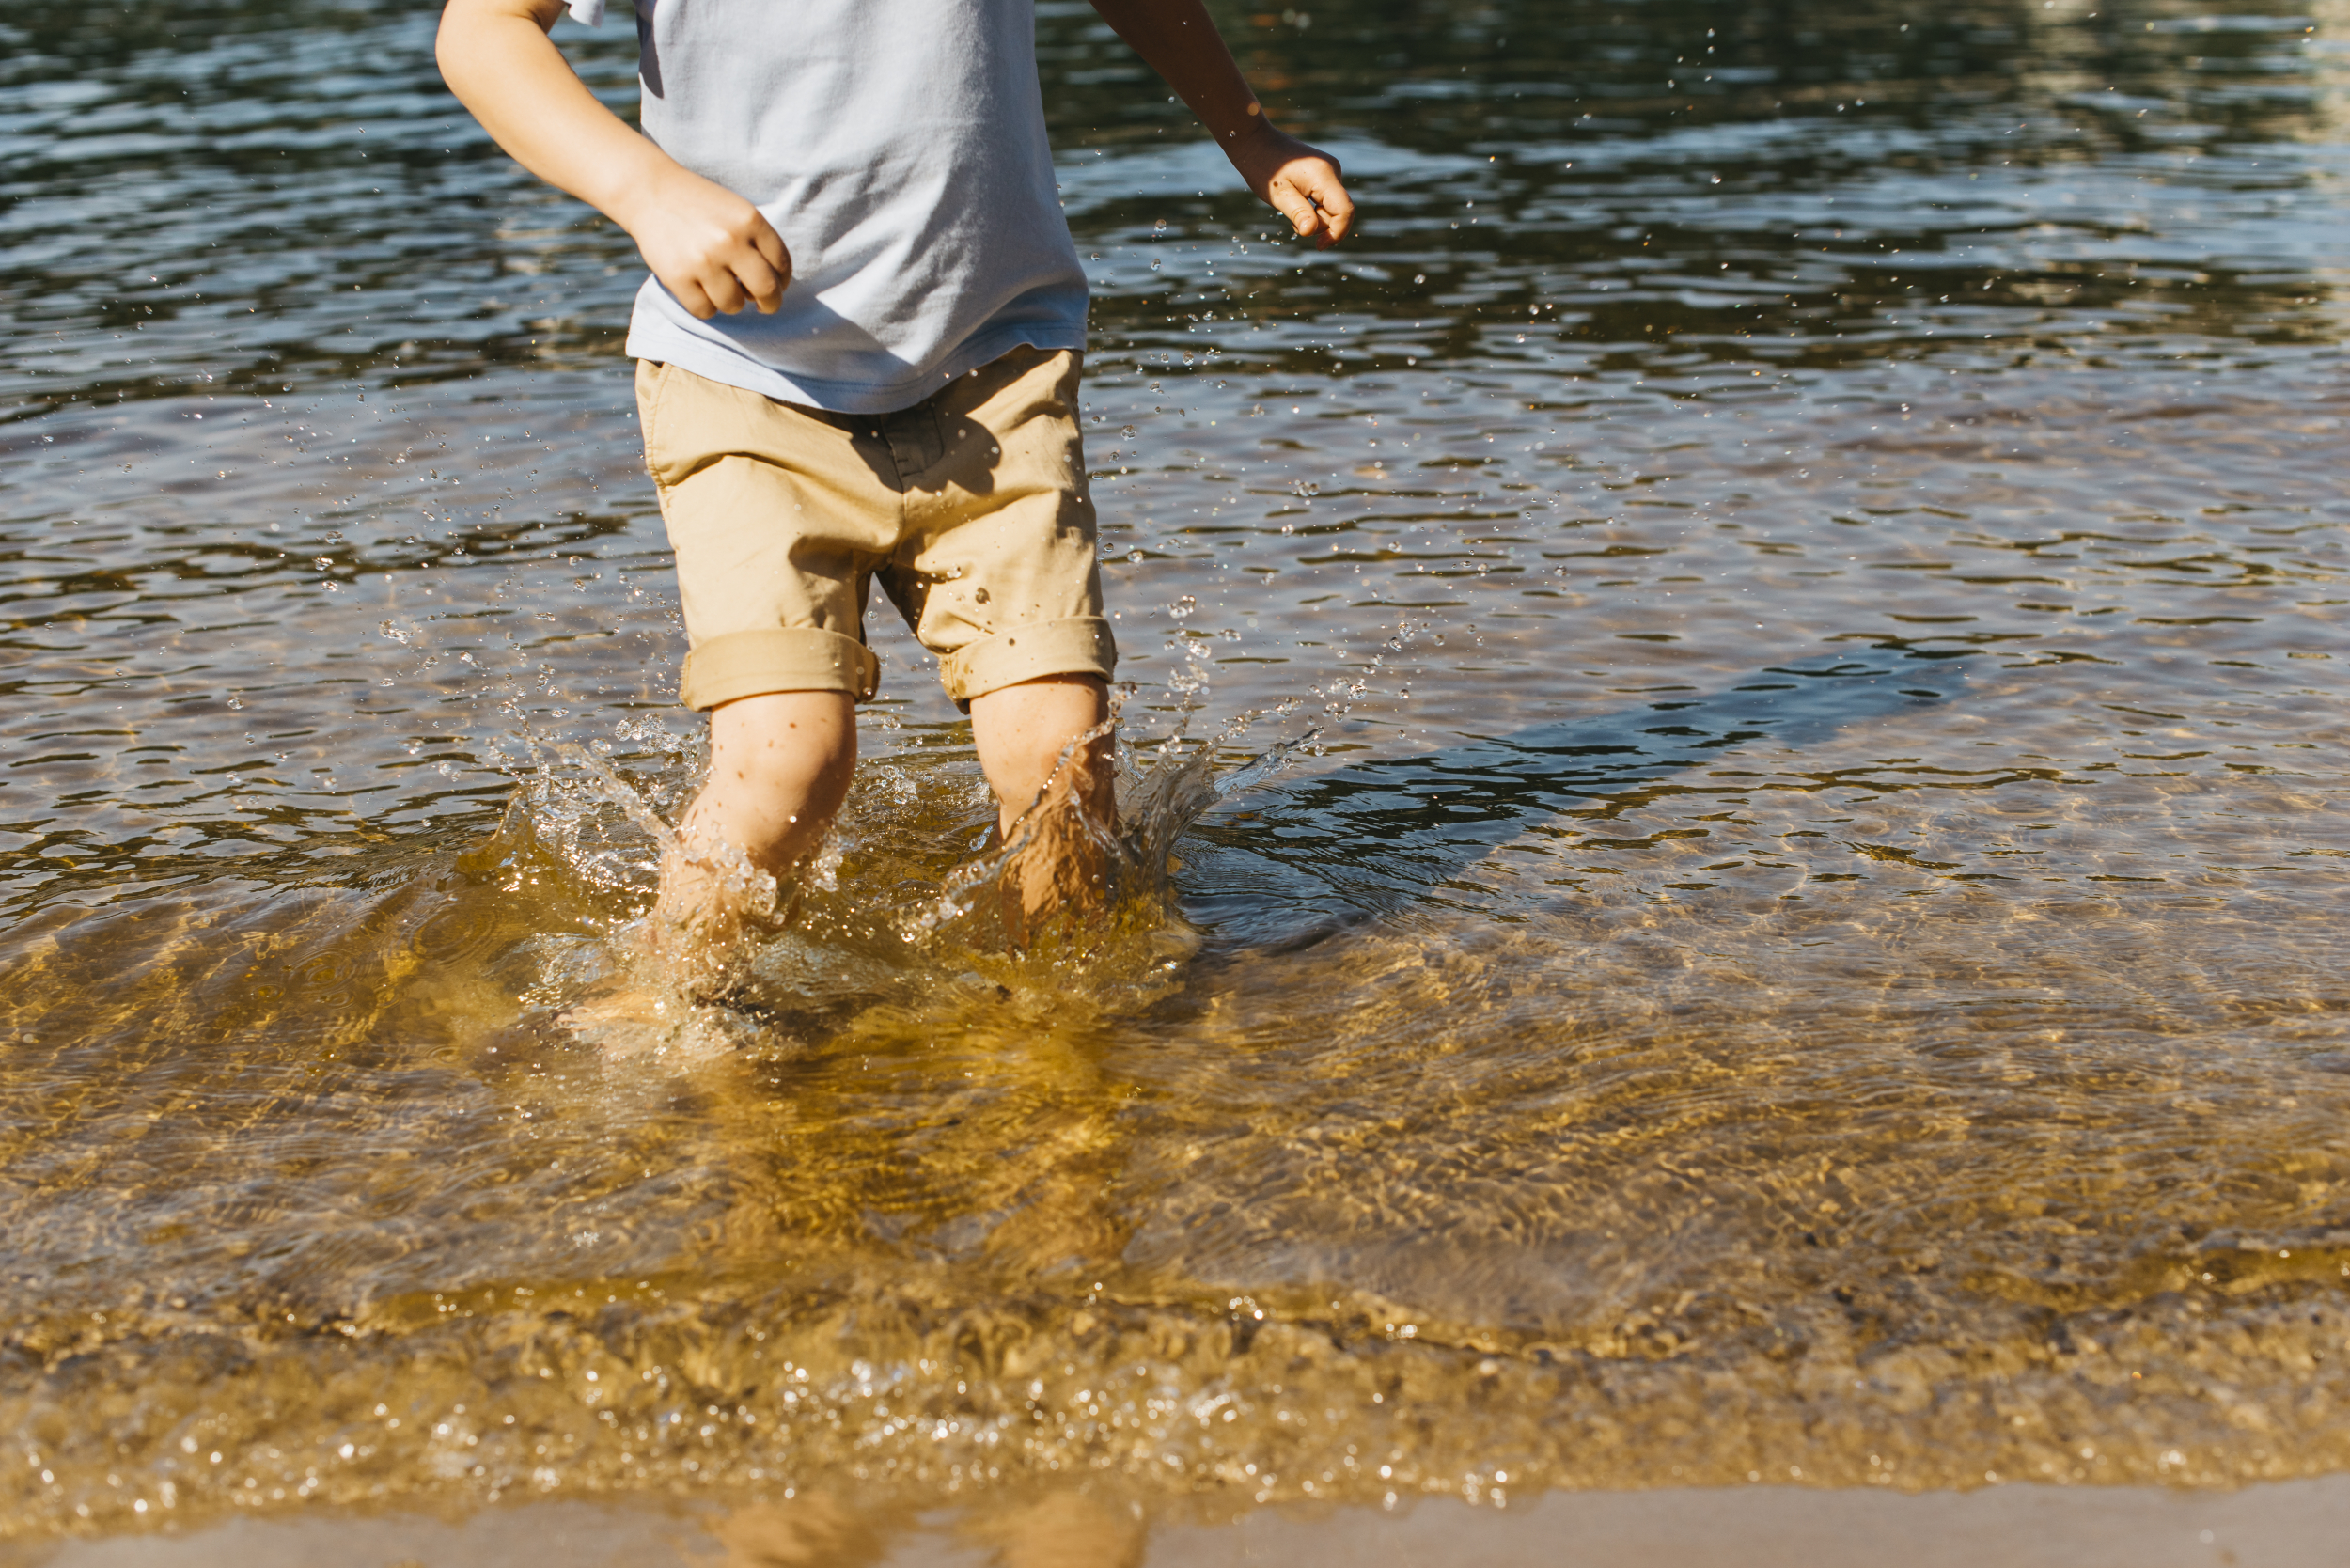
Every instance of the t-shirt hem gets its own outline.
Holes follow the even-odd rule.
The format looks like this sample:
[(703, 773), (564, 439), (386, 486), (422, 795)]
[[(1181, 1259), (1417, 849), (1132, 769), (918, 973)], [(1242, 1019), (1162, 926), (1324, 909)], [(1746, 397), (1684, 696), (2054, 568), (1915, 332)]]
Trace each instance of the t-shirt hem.
[(881, 385), (791, 375), (717, 343), (688, 334), (657, 317), (634, 320), (624, 349), (630, 357), (669, 364), (712, 381), (760, 394), (779, 401), (842, 414), (882, 414), (914, 406), (954, 379), (1024, 345), (1048, 351), (1085, 348), (1084, 327), (1048, 321), (1000, 323), (975, 335), (933, 366)]

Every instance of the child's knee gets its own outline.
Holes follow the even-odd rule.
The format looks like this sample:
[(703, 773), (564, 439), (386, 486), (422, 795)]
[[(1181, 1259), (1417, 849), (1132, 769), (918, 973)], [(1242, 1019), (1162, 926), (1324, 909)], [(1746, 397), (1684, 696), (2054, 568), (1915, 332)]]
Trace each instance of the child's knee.
[(855, 757), (854, 703), (847, 694), (828, 692), (794, 692), (761, 695), (728, 703), (712, 712), (713, 779), (760, 790), (844, 792)]
[(771, 736), (729, 749), (713, 767), (725, 766), (737, 776), (756, 785), (783, 789), (815, 789), (831, 780), (844, 788), (854, 762), (854, 742), (840, 737)]

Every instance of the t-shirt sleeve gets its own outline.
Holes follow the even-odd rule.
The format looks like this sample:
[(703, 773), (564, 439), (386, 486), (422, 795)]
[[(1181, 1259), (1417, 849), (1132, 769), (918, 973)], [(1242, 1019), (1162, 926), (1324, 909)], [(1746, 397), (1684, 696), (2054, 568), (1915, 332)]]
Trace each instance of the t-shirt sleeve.
[(604, 15), (605, 0), (567, 0), (567, 8), (573, 20), (589, 26), (600, 26)]

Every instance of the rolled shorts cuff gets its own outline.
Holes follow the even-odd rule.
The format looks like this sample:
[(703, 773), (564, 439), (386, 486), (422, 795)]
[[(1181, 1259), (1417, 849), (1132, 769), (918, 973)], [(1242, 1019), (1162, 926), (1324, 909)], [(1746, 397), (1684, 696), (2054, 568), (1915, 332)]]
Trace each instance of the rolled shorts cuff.
[(960, 649), (941, 659), (940, 677), (947, 695), (961, 706), (990, 692), (1050, 675), (1090, 674), (1108, 680), (1115, 670), (1116, 650), (1108, 619), (1093, 615), (1016, 626)]
[(817, 628), (776, 628), (726, 634), (702, 642), (689, 652), (681, 679), (680, 701), (692, 710), (707, 710), (742, 698), (786, 691), (836, 691), (851, 695), (858, 701), (870, 700), (877, 691), (879, 666), (871, 651), (856, 639)]

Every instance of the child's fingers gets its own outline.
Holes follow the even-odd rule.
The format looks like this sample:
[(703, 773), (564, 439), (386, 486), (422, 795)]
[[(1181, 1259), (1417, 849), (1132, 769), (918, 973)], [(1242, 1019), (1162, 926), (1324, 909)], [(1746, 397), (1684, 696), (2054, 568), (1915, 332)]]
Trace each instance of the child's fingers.
[(751, 243), (763, 258), (787, 282), (792, 270), (790, 255), (780, 236), (763, 215), (754, 210), (756, 224), (751, 232)]
[(1353, 201), (1334, 176), (1328, 180), (1325, 188), (1315, 193), (1315, 199), (1322, 212), (1326, 230), (1325, 246), (1339, 243), (1351, 233), (1355, 210)]
[(1351, 230), (1355, 207), (1340, 182), (1336, 164), (1322, 156), (1292, 160), (1271, 183), (1267, 192), (1274, 204), (1290, 219), (1299, 237), (1317, 239), (1319, 247), (1325, 249), (1342, 241)]
[(780, 238), (762, 214), (752, 208), (747, 224), (737, 239), (711, 259), (721, 275), (722, 290), (713, 290), (714, 299), (725, 288), (739, 289), (741, 296), (731, 304), (718, 298), (719, 307), (732, 314), (746, 301), (756, 306), (761, 314), (774, 314), (780, 306), (782, 294), (791, 279), (790, 257)]
[(712, 303), (719, 311), (730, 315), (738, 312), (750, 301), (750, 296), (733, 268), (718, 265), (707, 268), (700, 281)]
[(1288, 179), (1284, 177), (1272, 181), (1267, 192), (1268, 199), (1292, 224), (1294, 230), (1300, 237), (1312, 237), (1322, 232), (1323, 217), (1315, 204)]
[[(751, 243), (760, 257), (775, 275), (776, 295), (789, 287), (793, 274), (791, 259), (781, 237), (760, 213), (751, 237)], [(774, 308), (762, 304), (762, 309)]]
[(757, 248), (732, 261), (729, 279), (738, 283), (750, 301), (763, 314), (773, 314), (778, 309), (787, 281)]
[(1302, 160), (1288, 172), (1307, 200), (1317, 210), (1323, 249), (1341, 242), (1351, 230), (1355, 208), (1339, 177), (1337, 166), (1325, 159)]

